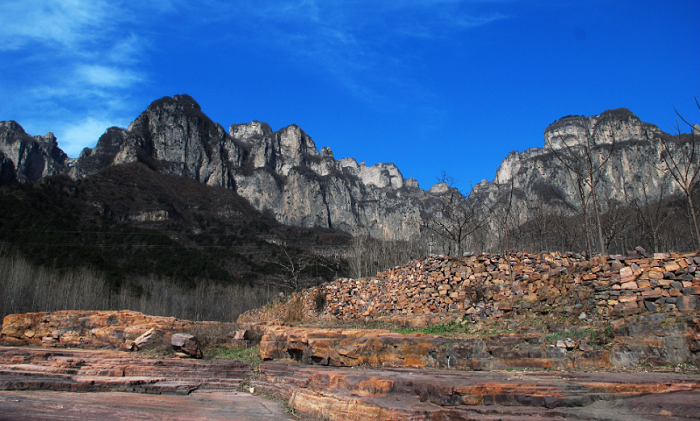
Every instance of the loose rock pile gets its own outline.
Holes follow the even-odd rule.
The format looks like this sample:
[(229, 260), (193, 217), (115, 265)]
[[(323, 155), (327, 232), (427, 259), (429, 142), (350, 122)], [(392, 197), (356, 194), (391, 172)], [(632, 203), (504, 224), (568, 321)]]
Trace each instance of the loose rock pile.
[[(535, 311), (545, 313), (555, 310), (584, 318), (592, 316), (607, 318), (651, 311), (700, 310), (700, 258), (697, 253), (683, 254), (656, 253), (650, 256), (640, 249), (627, 255), (602, 256), (587, 260), (578, 254), (557, 252), (540, 254), (513, 253), (507, 256), (483, 254), (464, 259), (436, 256), (412, 262), (363, 279), (341, 279), (301, 292), (305, 316), (310, 319), (365, 320), (402, 317), (408, 319), (423, 315), (457, 315), (473, 319), (498, 318), (517, 312)], [(265, 308), (244, 316), (242, 320), (265, 318)]]

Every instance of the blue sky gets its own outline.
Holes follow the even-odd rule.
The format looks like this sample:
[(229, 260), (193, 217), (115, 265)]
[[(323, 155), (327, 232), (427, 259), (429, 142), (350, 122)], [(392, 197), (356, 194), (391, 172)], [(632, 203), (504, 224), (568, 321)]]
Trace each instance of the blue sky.
[(108, 126), (126, 126), (152, 101), (166, 95), (186, 93), (194, 97), (207, 115), (224, 126), (255, 120), (268, 122), (274, 130), (296, 123), (320, 146), (331, 146), (336, 158), (352, 157), (370, 164), (393, 161), (406, 177), (415, 177), (423, 188), (429, 188), (444, 169), (464, 191), (482, 179), (492, 179), (502, 159), (511, 151), (543, 146), (543, 130), (556, 119), (571, 114), (595, 115), (612, 108), (627, 107), (644, 120), (667, 130), (676, 122), (673, 106), (694, 122), (700, 118), (693, 96), (700, 96), (700, 1), (559, 0), (555, 1), (496, 0), (324, 0), (191, 1), (177, 0), (125, 1), (113, 0), (0, 0), (0, 120), (16, 120), (32, 135), (53, 131), (69, 156), (76, 157), (83, 147), (92, 146)]

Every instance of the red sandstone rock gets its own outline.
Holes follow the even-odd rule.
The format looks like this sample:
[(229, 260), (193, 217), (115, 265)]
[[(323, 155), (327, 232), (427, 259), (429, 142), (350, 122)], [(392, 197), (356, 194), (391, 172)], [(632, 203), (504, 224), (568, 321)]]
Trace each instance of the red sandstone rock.
[(193, 335), (176, 333), (171, 336), (171, 344), (176, 353), (177, 356), (181, 358), (202, 358), (202, 352), (197, 339)]
[(152, 343), (157, 335), (156, 328), (151, 328), (143, 334), (133, 341), (133, 349), (138, 350), (143, 348)]
[(240, 361), (222, 360), (200, 360), (169, 358), (160, 359), (142, 358), (137, 354), (117, 351), (33, 348), (24, 347), (0, 347), (0, 390), (45, 390), (63, 390), (87, 392), (94, 391), (130, 391), (146, 393), (155, 393), (186, 394), (196, 389), (214, 388), (234, 390), (244, 378), (249, 377), (252, 373), (248, 365)]
[[(473, 372), (446, 370), (410, 370), (406, 369), (356, 370), (326, 367), (312, 367), (301, 365), (264, 363), (259, 370), (265, 382), (254, 382), (256, 387), (280, 395), (299, 412), (332, 420), (361, 420), (372, 419), (393, 420), (466, 419), (470, 420), (505, 419), (509, 420), (580, 419), (634, 419), (651, 414), (665, 414), (669, 419), (697, 416), (691, 411), (700, 409), (700, 377), (650, 373), (643, 374), (562, 372), (556, 373), (537, 372), (533, 373)], [(649, 397), (655, 408), (644, 404), (644, 398), (634, 399), (639, 396)]]
[(676, 323), (662, 315), (648, 315), (629, 322), (621, 320), (614, 324), (614, 342), (602, 349), (594, 349), (582, 340), (579, 344), (569, 339), (560, 339), (561, 347), (556, 347), (557, 340), (547, 340), (545, 334), (506, 334), (465, 339), (452, 339), (422, 334), (403, 335), (386, 330), (312, 328), (308, 327), (268, 326), (259, 345), (263, 360), (292, 359), (308, 364), (348, 367), (368, 365), (377, 367), (458, 368), (474, 370), (487, 370), (513, 368), (540, 368), (544, 369), (632, 367), (642, 362), (653, 363), (658, 365), (683, 363), (700, 366), (700, 356), (696, 350), (700, 344), (695, 338), (700, 330), (694, 322)]
[(233, 339), (236, 340), (246, 340), (248, 337), (248, 330), (244, 329), (240, 330), (238, 330), (234, 332)]
[(51, 391), (0, 391), (0, 419), (7, 420), (40, 421), (71, 420), (98, 420), (185, 421), (197, 420), (218, 421), (269, 421), (294, 420), (295, 418), (285, 412), (285, 408), (279, 403), (246, 393), (234, 391), (213, 391), (197, 392), (184, 396), (174, 396), (112, 392), (94, 393), (78, 393)]
[(136, 339), (153, 329), (154, 335), (168, 340), (171, 333), (193, 331), (200, 329), (217, 329), (225, 324), (217, 322), (195, 322), (166, 317), (149, 316), (138, 312), (126, 311), (62, 311), (46, 313), (32, 313), (8, 315), (3, 320), (2, 331), (0, 331), (0, 343), (11, 345), (23, 345), (96, 349), (130, 349)]

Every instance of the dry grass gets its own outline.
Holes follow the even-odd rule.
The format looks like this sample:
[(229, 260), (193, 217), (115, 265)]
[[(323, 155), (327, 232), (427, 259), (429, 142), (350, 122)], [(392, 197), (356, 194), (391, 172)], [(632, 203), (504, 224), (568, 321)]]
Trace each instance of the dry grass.
[(206, 325), (202, 324), (192, 331), (188, 332), (196, 337), (202, 349), (214, 347), (219, 347), (227, 344), (230, 338), (229, 335), (238, 328), (234, 323), (221, 323), (211, 324), (207, 323)]
[(288, 323), (299, 323), (305, 320), (305, 307), (304, 303), (303, 298), (300, 293), (292, 296), (288, 301), (284, 307), (284, 311), (281, 318), (283, 322)]
[(174, 317), (193, 321), (208, 320), (232, 322), (243, 312), (264, 306), (278, 294), (278, 290), (234, 285), (222, 285), (212, 282), (200, 281), (194, 289), (184, 288), (166, 280), (153, 278), (136, 280), (142, 289), (141, 294), (136, 294), (126, 287), (115, 293), (109, 290), (102, 274), (86, 268), (59, 271), (33, 265), (21, 256), (7, 254), (0, 251), (0, 316), (19, 313), (67, 310), (119, 310), (128, 309), (151, 315)]

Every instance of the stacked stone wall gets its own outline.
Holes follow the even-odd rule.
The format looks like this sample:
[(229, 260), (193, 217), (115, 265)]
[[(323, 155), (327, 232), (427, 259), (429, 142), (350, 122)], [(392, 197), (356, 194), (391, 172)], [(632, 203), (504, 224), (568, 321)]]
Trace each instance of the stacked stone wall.
[[(606, 319), (646, 312), (700, 311), (700, 256), (696, 253), (681, 254), (657, 253), (645, 256), (635, 252), (628, 255), (597, 256), (588, 261), (576, 253), (555, 253), (537, 254), (515, 253), (508, 256), (484, 254), (462, 259), (439, 256), (414, 261), (363, 279), (341, 279), (297, 293), (289, 302), (302, 302), (306, 318), (312, 320), (332, 319), (342, 321), (424, 317), (439, 316), (456, 316), (473, 319), (500, 318), (512, 314), (532, 311), (546, 313), (554, 311), (580, 316), (587, 311), (587, 315)], [(270, 320), (265, 308), (243, 315), (240, 321)]]

